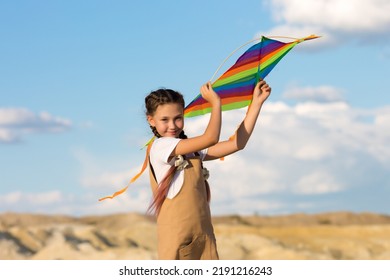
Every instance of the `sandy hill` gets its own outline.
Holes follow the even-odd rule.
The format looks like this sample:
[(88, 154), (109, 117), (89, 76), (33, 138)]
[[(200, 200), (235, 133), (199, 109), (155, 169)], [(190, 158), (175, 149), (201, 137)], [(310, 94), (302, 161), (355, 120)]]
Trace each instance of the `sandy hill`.
[[(390, 216), (368, 213), (335, 212), (312, 215), (300, 214), (281, 216), (240, 216), (234, 215), (214, 218), (214, 223), (218, 247), (221, 259), (358, 259), (362, 260), (373, 259), (390, 259)], [(153, 218), (135, 213), (100, 216), (73, 217), (67, 216), (42, 215), (11, 213), (2, 213), (0, 217), (0, 259), (128, 259), (156, 259), (156, 224)]]

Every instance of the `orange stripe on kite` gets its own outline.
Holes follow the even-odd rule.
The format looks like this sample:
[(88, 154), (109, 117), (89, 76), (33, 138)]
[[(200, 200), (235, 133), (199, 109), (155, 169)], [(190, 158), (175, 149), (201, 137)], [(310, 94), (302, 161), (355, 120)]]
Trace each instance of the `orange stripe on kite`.
[(242, 65), (242, 66), (235, 68), (236, 69), (229, 70), (222, 75), (219, 79), (221, 79), (229, 77), (240, 72), (255, 68), (257, 68), (259, 64), (259, 62), (258, 61), (254, 61), (254, 62)]

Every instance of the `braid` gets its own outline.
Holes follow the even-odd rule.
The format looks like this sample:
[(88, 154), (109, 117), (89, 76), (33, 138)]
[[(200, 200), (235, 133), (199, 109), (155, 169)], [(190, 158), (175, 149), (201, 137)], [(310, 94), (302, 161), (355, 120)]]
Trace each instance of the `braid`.
[(161, 136), (158, 132), (156, 128), (156, 127), (150, 125), (150, 127), (154, 135), (158, 138), (162, 137)]
[(186, 134), (185, 135), (184, 130), (182, 130), (179, 136), (180, 139), (187, 139), (188, 138)]

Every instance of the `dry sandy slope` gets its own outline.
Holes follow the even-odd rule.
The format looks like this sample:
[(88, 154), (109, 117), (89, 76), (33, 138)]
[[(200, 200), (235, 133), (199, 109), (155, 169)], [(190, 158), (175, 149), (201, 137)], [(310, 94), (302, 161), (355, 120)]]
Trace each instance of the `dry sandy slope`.
[[(383, 259), (390, 260), (390, 216), (367, 213), (336, 212), (313, 215), (299, 214), (272, 217), (254, 216), (236, 216), (214, 217), (214, 223), (218, 246), (221, 259), (357, 259), (361, 260), (372, 259)], [(0, 259), (138, 259), (156, 259), (156, 226), (153, 218), (134, 213), (103, 216), (79, 217), (2, 213), (0, 217)]]

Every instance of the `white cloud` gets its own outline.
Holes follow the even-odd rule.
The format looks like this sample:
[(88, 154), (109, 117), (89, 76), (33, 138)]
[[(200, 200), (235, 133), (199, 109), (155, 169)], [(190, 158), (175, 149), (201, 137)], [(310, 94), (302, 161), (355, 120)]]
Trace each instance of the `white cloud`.
[(318, 170), (306, 175), (303, 175), (298, 181), (294, 187), (294, 192), (301, 194), (324, 194), (334, 192), (338, 192), (344, 189), (344, 186), (340, 183), (336, 181), (330, 173), (322, 170)]
[(328, 102), (344, 101), (344, 91), (340, 89), (330, 86), (326, 85), (314, 87), (310, 86), (300, 87), (296, 85), (291, 85), (288, 90), (285, 91), (282, 96), (285, 98), (300, 101), (306, 100), (304, 101)]
[(347, 38), (352, 39), (364, 40), (368, 38), (375, 38), (379, 40), (387, 40), (389, 32), (390, 20), (390, 15), (388, 12), (390, 9), (390, 2), (386, 0), (363, 0), (359, 1), (351, 0), (320, 0), (316, 1), (306, 0), (271, 0), (267, 2), (271, 10), (274, 20), (279, 24), (268, 33), (282, 35), (287, 34), (300, 37), (309, 35), (314, 33), (323, 37), (318, 44), (326, 44), (343, 41)]
[(5, 129), (0, 127), (0, 143), (3, 142), (9, 143), (13, 142), (17, 142), (18, 141), (18, 137), (11, 131), (9, 129)]
[(274, 9), (274, 17), (278, 20), (297, 24), (308, 25), (318, 25), (333, 29), (340, 29), (348, 31), (374, 31), (381, 30), (390, 23), (390, 18), (388, 12), (390, 5), (389, 1), (385, 0), (362, 0), (358, 1), (350, 0), (320, 0), (316, 1), (294, 0), (271, 0)]
[(36, 113), (24, 108), (0, 108), (0, 143), (13, 143), (21, 140), (24, 135), (34, 133), (55, 133), (65, 131), (71, 127), (71, 123), (69, 120), (62, 118), (53, 116), (47, 112)]

